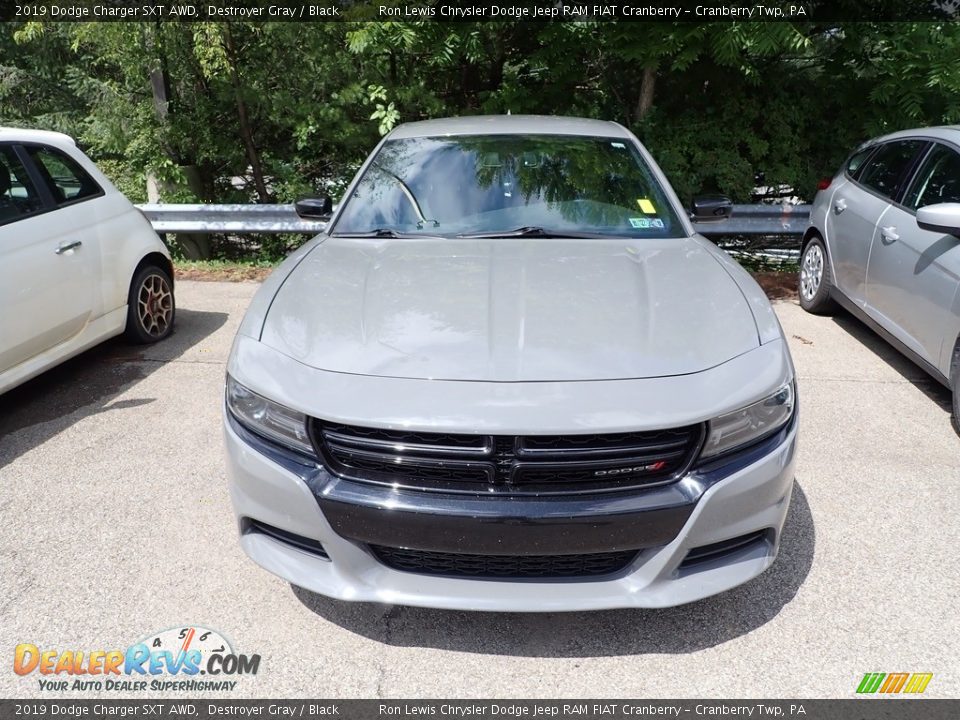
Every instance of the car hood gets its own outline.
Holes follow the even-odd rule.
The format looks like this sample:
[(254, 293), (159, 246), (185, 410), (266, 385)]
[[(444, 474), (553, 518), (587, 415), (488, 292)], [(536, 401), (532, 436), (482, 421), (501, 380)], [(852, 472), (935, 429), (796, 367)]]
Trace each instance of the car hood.
[(571, 381), (660, 377), (701, 372), (759, 346), (758, 331), (749, 306), (740, 289), (701, 239), (634, 240), (580, 239), (351, 239), (331, 237), (318, 244), (284, 281), (268, 311), (260, 341), (310, 367), (336, 372), (387, 377), (511, 382), (520, 381)]

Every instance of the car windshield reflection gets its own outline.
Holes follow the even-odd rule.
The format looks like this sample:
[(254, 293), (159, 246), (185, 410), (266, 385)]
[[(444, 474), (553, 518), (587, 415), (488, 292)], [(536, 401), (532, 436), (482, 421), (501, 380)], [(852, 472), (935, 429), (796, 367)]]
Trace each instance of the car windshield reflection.
[(474, 135), (399, 139), (385, 143), (353, 191), (331, 233), (344, 236), (383, 236), (426, 235), (444, 237), (675, 237), (687, 235), (662, 188), (636, 148), (624, 139), (582, 136), (534, 135)]

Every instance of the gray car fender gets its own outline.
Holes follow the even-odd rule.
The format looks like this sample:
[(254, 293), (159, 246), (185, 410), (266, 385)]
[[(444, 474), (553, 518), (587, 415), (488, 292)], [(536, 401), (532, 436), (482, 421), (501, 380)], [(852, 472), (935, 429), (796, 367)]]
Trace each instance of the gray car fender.
[(263, 282), (254, 296), (238, 329), (238, 335), (243, 335), (258, 340), (260, 339), (265, 321), (271, 305), (283, 284), (300, 262), (325, 240), (328, 236), (321, 233), (310, 240), (287, 257)]
[(755, 321), (759, 341), (761, 345), (783, 338), (784, 336), (780, 323), (765, 293), (749, 273), (723, 250), (701, 236), (696, 237), (704, 245), (737, 285), (751, 310)]

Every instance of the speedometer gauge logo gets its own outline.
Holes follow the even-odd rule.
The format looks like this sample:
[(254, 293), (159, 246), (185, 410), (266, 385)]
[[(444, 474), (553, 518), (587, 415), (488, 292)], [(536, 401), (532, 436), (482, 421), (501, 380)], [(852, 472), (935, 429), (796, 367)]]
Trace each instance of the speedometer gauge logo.
[(152, 651), (164, 651), (181, 652), (185, 654), (190, 651), (199, 651), (203, 657), (208, 657), (214, 653), (233, 654), (233, 648), (227, 639), (217, 631), (203, 626), (191, 626), (189, 627), (171, 628), (142, 638), (135, 644), (145, 644)]

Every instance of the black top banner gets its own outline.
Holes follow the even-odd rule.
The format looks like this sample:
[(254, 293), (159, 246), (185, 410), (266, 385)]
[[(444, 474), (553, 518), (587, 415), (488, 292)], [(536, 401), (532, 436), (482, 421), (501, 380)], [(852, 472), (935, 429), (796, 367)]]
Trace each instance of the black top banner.
[(960, 0), (864, 0), (769, 2), (746, 0), (730, 2), (694, 2), (686, 0), (635, 0), (631, 2), (575, 2), (571, 0), (138, 0), (0, 0), (0, 21), (31, 22), (149, 21), (154, 22), (335, 22), (339, 21), (542, 22), (756, 22), (911, 21), (956, 21), (960, 16)]

